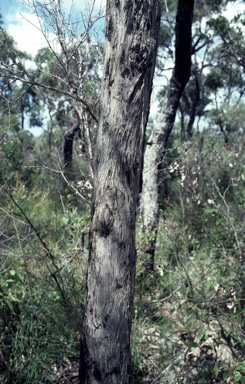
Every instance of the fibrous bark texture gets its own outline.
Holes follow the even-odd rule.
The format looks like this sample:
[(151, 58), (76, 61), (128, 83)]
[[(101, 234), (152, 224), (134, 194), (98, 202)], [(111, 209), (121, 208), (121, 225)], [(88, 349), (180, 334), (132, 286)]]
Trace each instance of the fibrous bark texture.
[(88, 270), (84, 321), (81, 345), (80, 380), (81, 384), (128, 384), (130, 380), (130, 336), (133, 311), (134, 282), (136, 258), (135, 245), (135, 231), (136, 209), (142, 168), (143, 146), (146, 124), (148, 116), (152, 81), (155, 63), (160, 14), (158, 0), (108, 0), (107, 3), (104, 69), (99, 127), (94, 162), (94, 190), (91, 217), (90, 252)]
[(175, 56), (175, 64), (163, 105), (162, 109), (156, 122), (146, 147), (144, 159), (143, 184), (142, 189), (140, 207), (141, 205), (141, 213), (144, 229), (147, 233), (148, 239), (148, 245), (146, 252), (150, 254), (150, 258), (149, 265), (150, 269), (154, 269), (154, 253), (159, 220), (159, 211), (160, 189), (162, 185), (161, 177), (163, 166), (163, 159), (169, 137), (173, 127), (180, 98), (190, 77), (192, 44), (191, 32), (194, 4), (194, 0), (179, 0), (176, 18), (176, 33)]

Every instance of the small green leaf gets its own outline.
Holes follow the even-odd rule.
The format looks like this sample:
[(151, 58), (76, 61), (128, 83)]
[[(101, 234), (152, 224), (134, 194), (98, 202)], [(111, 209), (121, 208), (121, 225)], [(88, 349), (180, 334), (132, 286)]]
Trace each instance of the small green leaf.
[(16, 271), (14, 270), (10, 270), (10, 274), (11, 276), (15, 276), (16, 275)]
[(223, 380), (227, 380), (229, 378), (230, 374), (230, 373), (227, 369), (225, 372), (224, 370), (223, 376)]
[(244, 370), (245, 372), (245, 362), (244, 364), (242, 363), (238, 364), (236, 367), (236, 371), (243, 371)]
[(66, 226), (68, 224), (69, 220), (67, 217), (63, 217), (62, 220), (62, 221)]
[(200, 341), (203, 336), (205, 332), (205, 330), (204, 329), (200, 329), (198, 332), (197, 337), (198, 341), (199, 339)]
[(219, 367), (217, 363), (216, 363), (213, 369), (214, 374), (217, 379), (219, 372)]
[(205, 336), (204, 340), (206, 341), (210, 336), (210, 332), (207, 330), (206, 329)]
[(239, 382), (241, 380), (242, 376), (240, 372), (235, 372), (235, 378), (236, 382)]

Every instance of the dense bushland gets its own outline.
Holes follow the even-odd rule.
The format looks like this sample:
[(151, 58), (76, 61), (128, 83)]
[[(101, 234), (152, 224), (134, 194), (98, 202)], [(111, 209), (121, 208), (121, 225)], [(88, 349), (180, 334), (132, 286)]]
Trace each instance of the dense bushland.
[[(229, 21), (221, 12), (227, 1), (199, 1), (195, 9), (193, 31), (192, 73), (180, 103), (176, 122), (162, 161), (162, 179), (159, 186), (160, 220), (157, 235), (153, 269), (149, 267), (149, 250), (155, 234), (143, 230), (140, 209), (137, 212), (137, 262), (134, 323), (131, 341), (133, 374), (132, 383), (170, 384), (185, 383), (245, 383), (245, 304), (244, 235), (245, 231), (244, 210), (245, 171), (244, 138), (244, 39), (243, 34), (244, 16), (241, 12)], [(0, 36), (0, 284), (0, 382), (4, 384), (49, 384), (78, 382), (79, 345), (83, 314), (89, 244), (90, 208), (93, 179), (92, 158), (96, 138), (100, 78), (102, 65), (101, 44), (91, 44), (89, 26), (83, 34), (72, 29), (65, 16), (62, 25), (65, 35), (59, 35), (60, 25), (56, 25), (57, 38), (63, 45), (60, 55), (46, 47), (38, 52), (30, 76), (26, 62), (31, 59), (27, 54), (18, 51), (12, 38), (1, 27)], [(164, 75), (173, 54), (176, 1), (163, 2), (163, 11), (159, 52), (157, 62), (157, 74)], [(53, 16), (55, 11), (47, 6), (41, 17)], [(148, 126), (148, 137), (156, 119), (153, 115)], [(161, 106), (165, 91), (163, 86), (158, 98)], [(31, 133), (33, 128), (43, 129), (37, 136)], [(52, 1), (50, 7), (60, 2)]]
[[(244, 364), (244, 253), (244, 168), (243, 137), (238, 134), (228, 148), (220, 136), (209, 132), (203, 132), (181, 146), (176, 138), (169, 149), (166, 173), (169, 193), (164, 204), (157, 242), (156, 262), (155, 271), (147, 270), (146, 235), (141, 232), (140, 219), (137, 233), (138, 259), (136, 287), (134, 328), (132, 338), (133, 362), (136, 382), (202, 383), (213, 382), (243, 382)], [(1, 314), (0, 318), (1, 336), (1, 381), (7, 383), (52, 383), (64, 381), (72, 361), (78, 358), (85, 281), (88, 247), (89, 208), (82, 205), (75, 193), (70, 192), (60, 180), (60, 176), (49, 171), (45, 177), (46, 185), (52, 184), (52, 188), (41, 189), (36, 186), (26, 186), (19, 174), (14, 174), (11, 183), (1, 184), (1, 223)], [(35, 175), (36, 180), (44, 178), (41, 171), (39, 176)], [(60, 193), (54, 194), (54, 188)]]
[(221, 137), (205, 131), (180, 147), (178, 141), (174, 141), (169, 152), (171, 162), (167, 170), (169, 194), (164, 204), (165, 208), (162, 212), (161, 225), (158, 236), (155, 271), (148, 271), (144, 251), (147, 247), (142, 236), (138, 233), (138, 267), (136, 301), (135, 337), (141, 353), (136, 354), (138, 365), (150, 377), (147, 382), (179, 383), (244, 382), (244, 211), (244, 155), (243, 151), (244, 139), (239, 134), (227, 148)]

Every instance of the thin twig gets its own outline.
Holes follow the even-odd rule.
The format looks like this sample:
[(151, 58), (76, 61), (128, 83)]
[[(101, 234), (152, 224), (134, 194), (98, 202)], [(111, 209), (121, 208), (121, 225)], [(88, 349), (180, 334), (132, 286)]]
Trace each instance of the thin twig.
[(14, 80), (18, 81), (16, 80), (23, 82), (21, 83), (31, 84), (31, 85), (43, 88), (47, 90), (50, 90), (57, 93), (65, 95), (75, 100), (80, 102), (90, 114), (95, 121), (98, 122), (98, 119), (93, 112), (92, 113), (91, 106), (87, 102), (73, 94), (64, 90), (60, 90), (54, 87), (40, 83), (32, 79), (28, 78), (24, 78), (20, 76), (5, 63), (1, 60), (0, 61), (0, 65), (1, 65), (6, 69), (8, 70), (10, 74), (14, 77)]

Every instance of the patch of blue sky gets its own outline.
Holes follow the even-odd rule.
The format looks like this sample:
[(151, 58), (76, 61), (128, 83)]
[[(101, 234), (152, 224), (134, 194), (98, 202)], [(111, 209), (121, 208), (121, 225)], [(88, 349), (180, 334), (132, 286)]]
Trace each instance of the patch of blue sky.
[[(36, 13), (33, 6), (36, 0), (0, 0), (0, 10), (4, 23), (4, 27), (7, 31), (14, 39), (19, 50), (26, 52), (34, 58), (39, 49), (46, 47), (50, 44), (55, 51), (59, 51), (59, 46), (55, 35), (52, 30), (52, 26), (45, 25), (44, 21), (41, 16)], [(62, 7), (65, 12), (67, 20), (75, 26), (79, 24), (79, 29), (81, 35), (85, 30), (90, 16), (94, 20), (98, 19), (94, 24), (90, 32), (92, 42), (103, 38), (104, 19), (106, 0), (87, 0), (83, 1), (63, 0)], [(35, 127), (29, 128), (28, 121), (25, 128), (32, 132), (35, 136), (39, 136), (45, 128), (48, 122), (47, 114), (44, 110), (43, 121), (43, 127)], [(24, 64), (31, 69), (35, 64), (30, 60)], [(49, 4), (51, 0), (39, 0), (37, 3)], [(79, 32), (76, 36), (80, 37)], [(55, 2), (58, 0), (52, 0)]]
[[(52, 31), (52, 26), (45, 25), (44, 20), (35, 13), (33, 5), (34, 0), (27, 0), (23, 1), (19, 0), (0, 0), (0, 11), (3, 18), (4, 26), (8, 32), (14, 39), (19, 49), (35, 56), (39, 49), (48, 46), (47, 41), (43, 33), (42, 29), (45, 30), (48, 40), (54, 44), (55, 44), (55, 37)], [(75, 25), (80, 25), (80, 33), (82, 34), (87, 25), (88, 20), (91, 14), (92, 16), (92, 21), (98, 19), (93, 26), (91, 33), (91, 38), (94, 40), (100, 38), (103, 34), (104, 20), (105, 6), (106, 0), (88, 0), (76, 2), (72, 0), (63, 0), (62, 4), (68, 20)], [(35, 3), (50, 3), (50, 1), (44, 0)], [(59, 48), (54, 46), (54, 50)]]
[[(32, 5), (35, 0), (0, 0), (0, 10), (3, 17), (4, 25), (8, 32), (15, 40), (19, 49), (28, 53), (34, 57), (40, 48), (46, 47), (48, 44), (41, 30), (42, 28), (46, 29), (48, 39), (55, 44), (55, 36), (52, 32), (51, 28), (47, 28), (44, 24), (43, 20), (34, 14)], [(69, 20), (74, 24), (78, 23), (82, 26), (86, 26), (91, 11), (94, 18), (99, 15), (98, 20), (94, 25), (91, 31), (91, 37), (94, 42), (103, 40), (104, 19), (106, 0), (63, 0), (63, 7)], [(155, 76), (152, 98), (151, 109), (151, 115), (153, 118), (159, 113), (158, 104), (156, 96), (163, 85), (166, 85), (171, 74), (171, 69), (163, 76)], [(240, 12), (244, 12), (245, 8), (245, 3), (241, 0), (229, 4), (223, 14), (227, 18), (231, 19)], [(50, 0), (39, 0), (39, 3), (50, 3)], [(173, 63), (169, 63), (169, 67), (173, 67)], [(80, 31), (83, 32), (81, 27)], [(53, 49), (59, 49), (55, 47)]]

